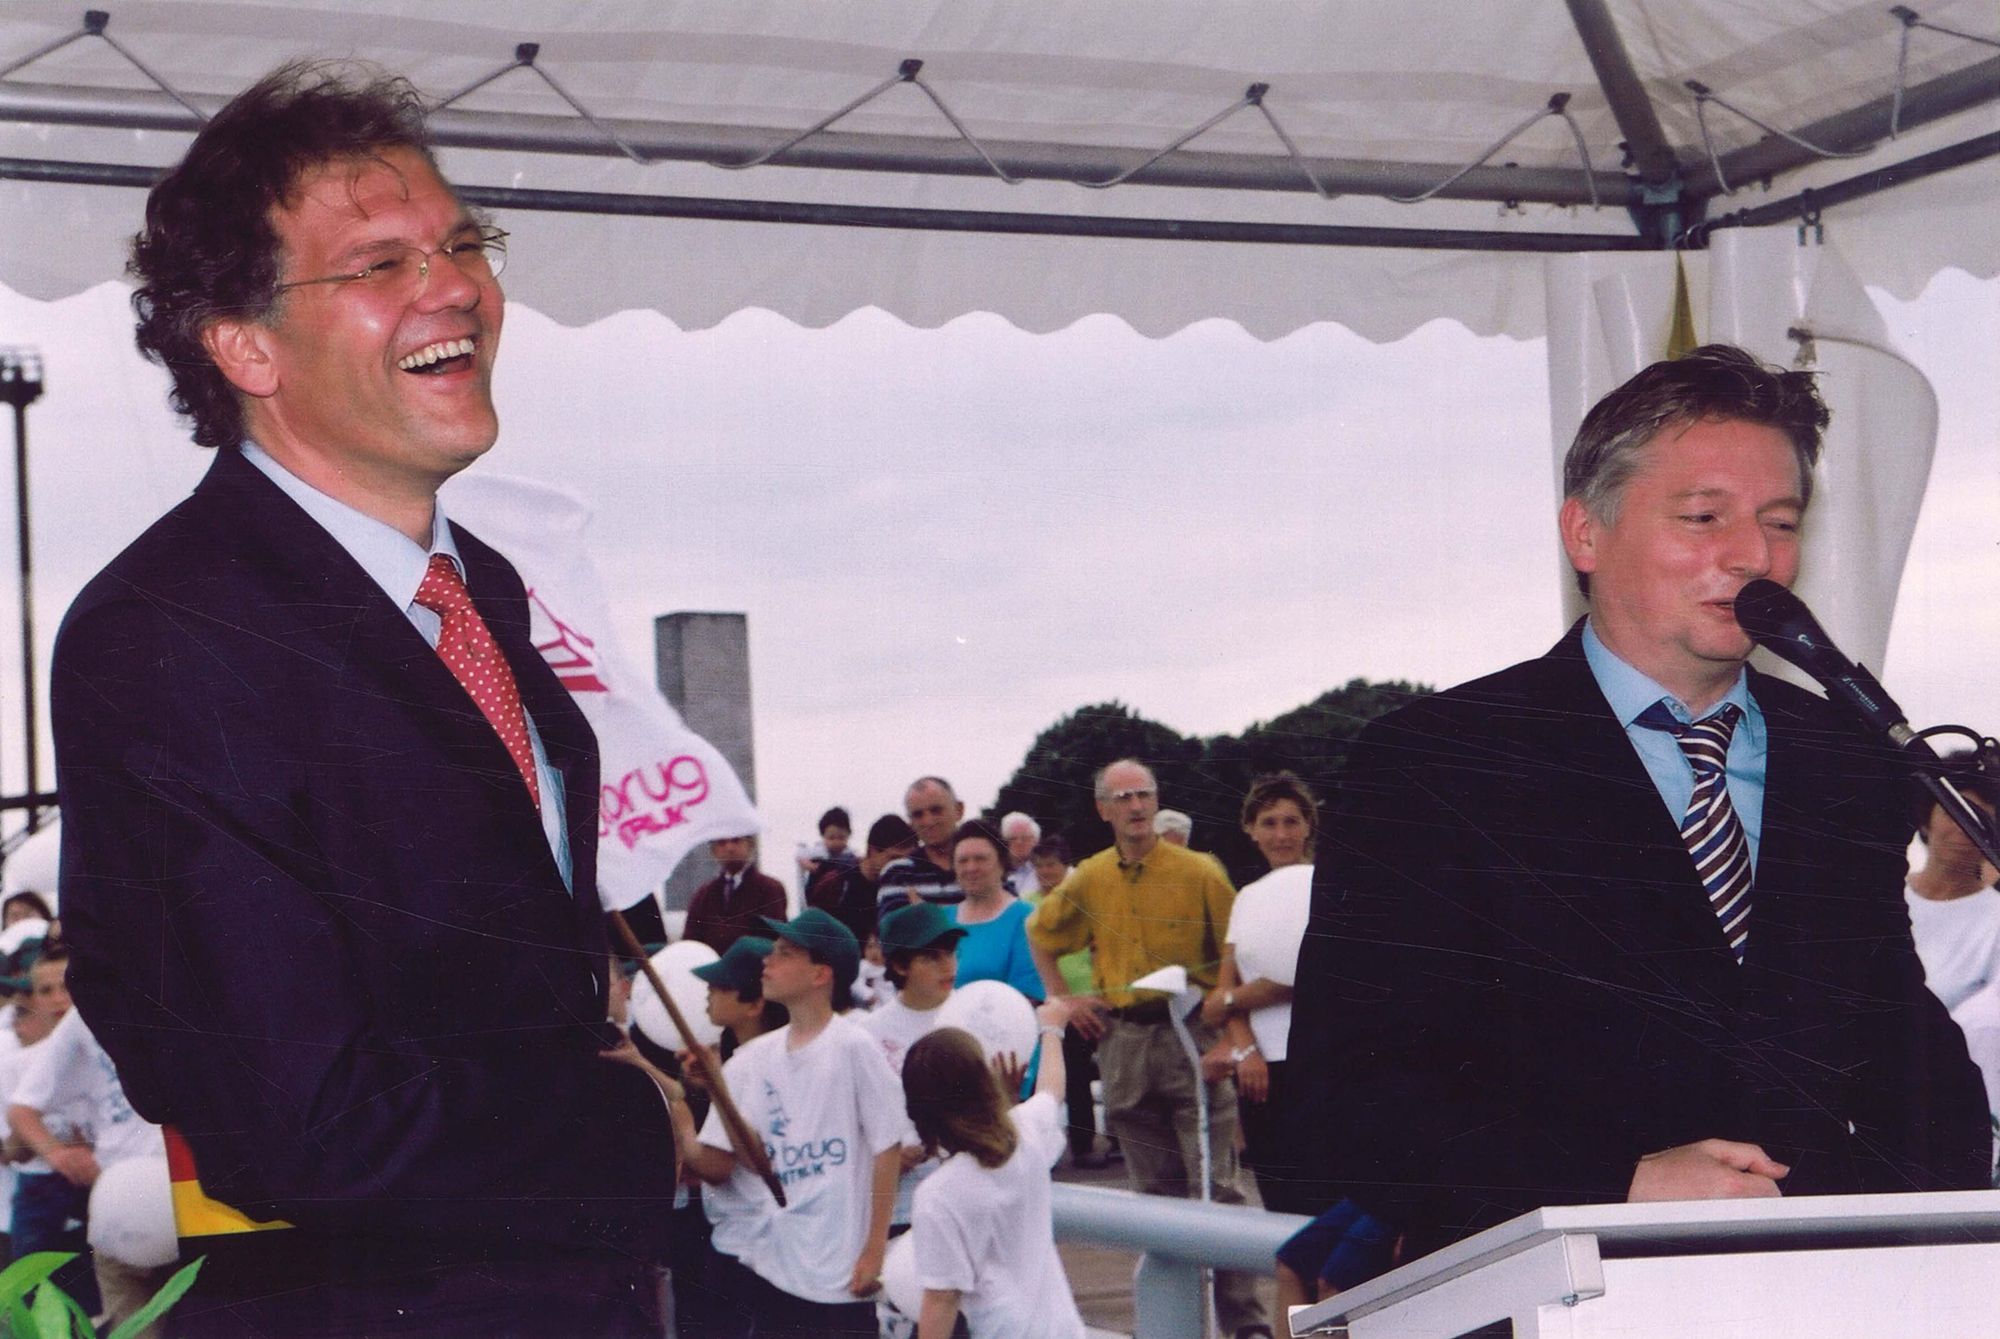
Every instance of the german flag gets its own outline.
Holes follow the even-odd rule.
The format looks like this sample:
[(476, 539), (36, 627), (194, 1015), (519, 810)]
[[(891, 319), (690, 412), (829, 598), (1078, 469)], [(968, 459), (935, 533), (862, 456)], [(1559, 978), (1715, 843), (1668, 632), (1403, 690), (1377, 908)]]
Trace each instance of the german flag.
[(182, 1239), (211, 1237), (293, 1228), (292, 1224), (282, 1220), (262, 1221), (253, 1220), (241, 1211), (208, 1196), (199, 1182), (191, 1149), (175, 1127), (167, 1126), (164, 1131), (177, 1233)]

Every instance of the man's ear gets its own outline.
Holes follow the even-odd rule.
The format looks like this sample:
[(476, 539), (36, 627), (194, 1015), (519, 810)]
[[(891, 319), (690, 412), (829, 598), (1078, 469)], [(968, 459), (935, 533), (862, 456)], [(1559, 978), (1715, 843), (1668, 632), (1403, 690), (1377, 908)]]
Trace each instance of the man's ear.
[(239, 391), (259, 398), (271, 396), (277, 389), (277, 370), (271, 354), (268, 327), (257, 321), (238, 318), (220, 318), (204, 327), (201, 338), (204, 348), (227, 380)]
[(1564, 500), (1559, 513), (1559, 532), (1568, 560), (1575, 571), (1585, 573), (1593, 572), (1596, 566), (1596, 547), (1604, 529), (1603, 523), (1593, 516), (1580, 499), (1572, 497)]

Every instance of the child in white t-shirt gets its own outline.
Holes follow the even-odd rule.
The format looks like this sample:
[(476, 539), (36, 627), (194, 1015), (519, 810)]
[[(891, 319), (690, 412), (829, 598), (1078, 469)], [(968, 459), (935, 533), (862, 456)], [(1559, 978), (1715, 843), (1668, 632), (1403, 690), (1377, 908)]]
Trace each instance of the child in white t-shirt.
[(765, 919), (776, 941), (762, 969), (763, 995), (790, 1010), (790, 1024), (746, 1043), (722, 1068), (722, 1077), (753, 1134), (762, 1141), (787, 1200), (783, 1207), (734, 1155), (719, 1111), (713, 1109), (698, 1134), (684, 1103), (670, 1103), (677, 1145), (684, 1163), (711, 1186), (728, 1186), (738, 1207), (757, 1218), (736, 1224), (727, 1241), (740, 1254), (722, 1257), (722, 1284), (733, 1310), (756, 1336), (875, 1336), (877, 1315), (870, 1299), (878, 1289), (902, 1147), (915, 1139), (897, 1100), (896, 1081), (876, 1043), (858, 1024), (833, 1010), (833, 1000), (846, 1001), (858, 966), (859, 947), (849, 929), (823, 910), (809, 909), (788, 923)]
[(967, 935), (943, 908), (927, 902), (900, 907), (881, 918), (879, 932), (888, 978), (896, 990), (895, 998), (857, 1021), (877, 1039), (892, 1070), (900, 1074), (903, 1057), (910, 1045), (935, 1027), (939, 1010), (952, 993), (957, 969), (957, 944)]
[(948, 1154), (940, 1167), (915, 1193), (912, 1233), (918, 1281), (924, 1291), (918, 1339), (948, 1339), (962, 1310), (973, 1339), (1080, 1339), (1085, 1331), (1056, 1249), (1053, 1232), (1050, 1171), (1066, 1147), (1066, 1133), (1058, 1100), (1065, 1079), (1059, 1045), (1069, 1013), (1063, 1000), (1051, 999), (1036, 1010), (1045, 1042), (1035, 1094), (1010, 1113), (1001, 1080), (989, 1069), (977, 1039), (957, 1028), (936, 1029), (914, 1044), (905, 1058), (903, 1084), (908, 1111), (927, 1152)]

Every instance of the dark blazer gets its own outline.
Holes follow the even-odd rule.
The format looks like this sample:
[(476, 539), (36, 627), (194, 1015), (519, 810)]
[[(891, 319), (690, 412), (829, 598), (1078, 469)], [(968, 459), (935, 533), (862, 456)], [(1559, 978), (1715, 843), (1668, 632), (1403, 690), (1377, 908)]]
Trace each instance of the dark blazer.
[(1978, 1187), (1983, 1184), (1990, 1140), (1982, 1088), (1957, 1029), (1924, 986), (1902, 899), (1908, 806), (1902, 772), (1820, 698), (1753, 671), (1749, 687), (1770, 728), (1767, 785), (1745, 964), (1734, 962), (1669, 813), (1584, 661), (1579, 624), (1549, 655), (1420, 701), (1369, 726), (1351, 757), (1339, 814), (1319, 849), (1311, 926), (1301, 952), (1290, 1055), (1302, 1089), (1294, 1133), (1316, 1158), (1327, 1202), (1346, 1192), (1409, 1233), (1415, 1254), (1540, 1206), (1622, 1200), (1641, 1156), (1711, 1136), (1755, 1142), (1792, 1168), (1784, 1194)]
[(782, 883), (753, 867), (745, 869), (739, 888), (725, 906), (721, 874), (698, 888), (690, 900), (682, 937), (704, 943), (720, 954), (744, 935), (768, 935), (762, 918), (786, 919), (786, 891)]
[(141, 1114), (185, 1133), (209, 1193), (258, 1217), (292, 1220), (307, 1243), (387, 1241), (411, 1258), (549, 1259), (580, 1251), (648, 1259), (673, 1195), (674, 1160), (665, 1106), (643, 1073), (603, 1060), (607, 949), (595, 884), (598, 767), (592, 731), (530, 642), (525, 590), (509, 564), (465, 531), (455, 531), (474, 599), (507, 657), (564, 790), (575, 894), (565, 888), (524, 785), (495, 732), (411, 623), (334, 540), (234, 449), (223, 450), (197, 489), (89, 583), (65, 617), (55, 653), (52, 702), (64, 826), (61, 910), (73, 951), (70, 989)]

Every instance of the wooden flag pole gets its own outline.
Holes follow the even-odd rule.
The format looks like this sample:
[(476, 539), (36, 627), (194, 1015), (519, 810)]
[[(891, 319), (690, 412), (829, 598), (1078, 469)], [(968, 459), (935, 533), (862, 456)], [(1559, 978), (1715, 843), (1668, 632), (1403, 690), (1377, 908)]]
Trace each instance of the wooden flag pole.
[(712, 1050), (698, 1041), (641, 944), (620, 911), (613, 910), (608, 914), (627, 952), (635, 958), (666, 1009), (686, 1047), (704, 1073), (715, 1109), (719, 1112), (737, 1160), (767, 1185), (780, 1208), (788, 1204), (783, 1186), (772, 1167), (761, 1138), (751, 1129), (729, 1092)]

